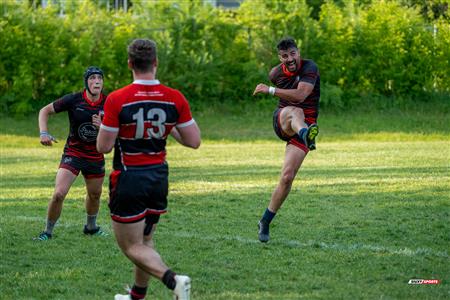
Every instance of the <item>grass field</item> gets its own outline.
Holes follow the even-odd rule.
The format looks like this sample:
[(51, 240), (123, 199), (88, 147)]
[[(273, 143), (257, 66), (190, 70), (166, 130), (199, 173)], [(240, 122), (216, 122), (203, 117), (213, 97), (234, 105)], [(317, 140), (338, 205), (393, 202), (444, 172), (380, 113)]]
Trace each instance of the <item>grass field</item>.
[[(284, 144), (276, 139), (271, 129), (271, 111), (266, 110), (259, 113), (227, 111), (197, 113), (196, 118), (202, 129), (204, 139), (201, 148), (195, 151), (170, 143), (168, 147), (170, 171), (169, 213), (162, 217), (155, 239), (157, 248), (167, 263), (177, 272), (189, 274), (193, 280), (192, 298), (196, 300), (237, 299), (285, 300), (294, 299), (450, 299), (450, 217), (450, 123), (448, 111), (425, 112), (418, 109), (406, 112), (394, 110), (355, 114), (323, 113), (320, 120), (321, 132), (317, 150), (308, 155), (289, 197), (273, 223), (270, 242), (262, 245), (257, 239), (257, 223), (277, 182), (283, 157)], [(44, 227), (47, 203), (53, 189), (54, 178), (67, 131), (65, 116), (57, 116), (51, 120), (50, 129), (61, 141), (53, 148), (42, 148), (38, 142), (35, 116), (18, 120), (4, 118), (0, 121), (1, 135), (0, 229), (1, 249), (0, 299), (110, 299), (132, 281), (131, 263), (121, 254), (112, 236), (105, 238), (85, 237), (81, 232), (85, 221), (83, 181), (79, 177), (66, 199), (62, 216), (54, 232), (56, 238), (47, 242), (31, 241)], [(171, 293), (155, 279), (150, 285), (148, 299), (171, 299)], [(111, 230), (107, 207), (107, 186), (105, 182), (99, 222), (110, 234)], [(441, 279), (440, 285), (408, 285), (408, 279)]]

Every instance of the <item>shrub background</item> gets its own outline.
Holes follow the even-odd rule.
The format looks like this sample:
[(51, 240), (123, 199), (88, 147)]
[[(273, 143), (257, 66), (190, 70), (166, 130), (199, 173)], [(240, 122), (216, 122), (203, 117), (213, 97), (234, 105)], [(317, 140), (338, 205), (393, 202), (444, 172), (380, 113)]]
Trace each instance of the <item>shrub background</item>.
[(428, 100), (435, 97), (450, 102), (450, 24), (447, 18), (430, 19), (423, 16), (420, 7), (406, 7), (394, 1), (376, 1), (362, 5), (348, 0), (344, 6), (330, 1), (323, 4), (317, 17), (313, 19), (312, 8), (304, 1), (244, 1), (239, 9), (230, 11), (215, 8), (200, 1), (161, 2), (135, 1), (129, 11), (107, 11), (89, 0), (65, 2), (65, 14), (61, 16), (58, 5), (32, 9), (28, 3), (0, 1), (0, 105), (2, 112), (18, 115), (27, 114), (62, 95), (79, 90), (83, 87), (82, 74), (87, 65), (98, 65), (106, 72), (105, 88), (110, 91), (129, 83), (132, 78), (126, 64), (126, 46), (134, 38), (142, 37), (154, 39), (159, 45), (159, 60), (158, 77), (164, 83), (182, 90), (194, 107), (201, 109), (215, 103), (239, 104), (251, 97), (254, 86), (259, 82), (268, 82), (267, 74), (271, 67), (278, 63), (275, 46), (279, 38), (289, 35), (297, 40), (303, 57), (315, 60), (319, 66), (323, 86), (322, 105), (326, 107), (356, 107), (365, 105), (374, 99), (412, 103), (418, 99)]

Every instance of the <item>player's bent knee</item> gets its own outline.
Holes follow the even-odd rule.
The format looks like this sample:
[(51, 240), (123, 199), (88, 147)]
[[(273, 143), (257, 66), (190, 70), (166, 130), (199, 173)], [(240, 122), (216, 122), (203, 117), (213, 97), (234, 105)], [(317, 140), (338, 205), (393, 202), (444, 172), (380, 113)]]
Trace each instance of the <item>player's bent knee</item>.
[(296, 107), (292, 110), (292, 114), (297, 117), (300, 117), (304, 119), (305, 115), (304, 117), (304, 113), (303, 109)]

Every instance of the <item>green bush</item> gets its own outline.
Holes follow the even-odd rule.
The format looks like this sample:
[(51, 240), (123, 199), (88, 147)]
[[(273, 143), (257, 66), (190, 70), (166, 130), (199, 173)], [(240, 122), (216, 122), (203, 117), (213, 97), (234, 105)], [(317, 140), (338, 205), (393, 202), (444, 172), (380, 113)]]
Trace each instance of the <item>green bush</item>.
[(433, 21), (424, 19), (419, 8), (409, 8), (392, 1), (374, 1), (363, 8), (352, 1), (346, 1), (340, 7), (329, 0), (322, 6), (317, 18), (311, 17), (312, 10), (305, 1), (263, 1), (254, 6), (254, 1), (244, 1), (239, 9), (231, 11), (215, 8), (200, 1), (134, 1), (130, 12), (108, 11), (89, 0), (65, 2), (65, 14), (61, 16), (57, 5), (32, 9), (28, 3), (0, 2), (0, 44), (0, 106), (2, 111), (21, 115), (38, 109), (59, 96), (83, 89), (82, 74), (87, 65), (98, 65), (106, 72), (105, 88), (110, 91), (129, 83), (132, 75), (127, 67), (126, 47), (132, 39), (141, 37), (154, 39), (158, 43), (159, 57), (158, 78), (164, 83), (182, 90), (194, 107), (201, 108), (216, 103), (228, 103), (240, 105), (250, 97), (256, 83), (268, 81), (268, 72), (278, 61), (275, 45), (281, 37), (292, 36), (297, 40), (303, 57), (316, 60), (321, 73), (323, 106), (338, 108), (361, 105), (374, 98), (410, 99), (443, 95), (444, 102), (450, 93), (450, 24), (443, 18)]

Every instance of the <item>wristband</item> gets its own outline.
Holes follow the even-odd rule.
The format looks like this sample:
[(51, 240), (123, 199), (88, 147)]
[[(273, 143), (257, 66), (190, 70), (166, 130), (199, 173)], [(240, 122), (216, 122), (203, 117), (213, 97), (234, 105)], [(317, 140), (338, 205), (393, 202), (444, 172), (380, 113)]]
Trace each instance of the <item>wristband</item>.
[(50, 134), (46, 131), (41, 131), (40, 133), (40, 137), (47, 136), (51, 141), (56, 142), (58, 141)]
[(269, 95), (270, 93), (273, 97), (275, 94), (275, 89), (276, 91), (275, 87), (271, 86), (269, 88)]

